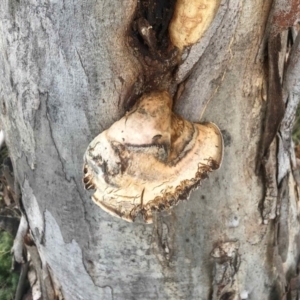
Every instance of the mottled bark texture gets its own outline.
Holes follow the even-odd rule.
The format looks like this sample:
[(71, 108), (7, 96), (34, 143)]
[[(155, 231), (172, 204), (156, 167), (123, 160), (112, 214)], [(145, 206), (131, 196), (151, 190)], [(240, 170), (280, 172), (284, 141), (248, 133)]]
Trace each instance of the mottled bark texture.
[[(289, 65), (285, 67), (286, 75), (282, 74), (287, 39), (291, 39), (286, 30), (295, 21), (299, 6), (297, 1), (284, 1), (222, 0), (215, 19), (198, 44), (183, 52), (184, 61), (178, 68), (172, 69), (177, 53), (169, 49), (162, 37), (166, 31), (164, 22), (153, 29), (162, 31), (158, 41), (145, 43), (134, 35), (144, 21), (133, 23), (137, 1), (57, 0), (1, 0), (0, 5), (0, 102), (1, 118), (14, 168), (22, 193), (22, 208), (27, 218), (35, 249), (34, 261), (39, 262), (38, 278), (50, 277), (55, 297), (62, 294), (66, 300), (123, 299), (297, 299), (297, 264), (300, 252), (298, 191), (295, 179), (295, 162), (291, 140), (292, 123), (300, 92), (299, 73), (299, 38), (293, 41)], [(100, 209), (92, 202), (82, 183), (83, 154), (92, 139), (122, 116), (141, 93), (159, 88), (168, 88), (176, 97), (175, 111), (192, 122), (207, 121), (215, 122), (223, 132), (225, 144), (225, 155), (221, 169), (212, 174), (189, 199), (168, 212), (156, 214), (152, 226), (139, 221), (129, 223), (111, 216)], [(270, 119), (270, 101), (284, 102), (285, 113), (280, 110), (275, 120)], [(170, 6), (160, 20), (171, 20)], [(273, 135), (274, 147), (267, 138), (264, 143), (261, 137)], [(282, 96), (273, 100), (272, 95), (278, 88)], [(146, 1), (140, 1), (138, 7), (148, 7)], [(50, 297), (49, 287), (44, 299)], [(277, 125), (273, 133), (270, 124)], [(170, 69), (170, 76), (162, 76)]]

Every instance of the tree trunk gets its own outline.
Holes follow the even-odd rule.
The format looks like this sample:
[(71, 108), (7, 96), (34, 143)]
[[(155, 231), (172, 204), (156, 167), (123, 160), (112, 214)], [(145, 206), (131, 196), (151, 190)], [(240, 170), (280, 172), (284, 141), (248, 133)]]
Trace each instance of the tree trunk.
[[(183, 60), (167, 79), (150, 49), (138, 38), (132, 24), (144, 2), (154, 5), (156, 1), (112, 1), (2, 0), (0, 4), (0, 99), (1, 119), (15, 172), (22, 194), (21, 209), (28, 222), (32, 242), (26, 245), (37, 248), (40, 281), (50, 279), (57, 298), (90, 300), (95, 299), (297, 299), (298, 260), (300, 251), (298, 190), (296, 180), (294, 152), (291, 140), (292, 123), (300, 94), (299, 38), (293, 38), (287, 30), (295, 21), (300, 9), (296, 1), (254, 1), (222, 0), (214, 20), (198, 43), (183, 52)], [(123, 115), (142, 93), (159, 88), (168, 89), (174, 97), (176, 112), (188, 120), (195, 122), (211, 121), (217, 124), (223, 133), (225, 148), (223, 163), (219, 170), (211, 174), (189, 198), (169, 211), (155, 214), (153, 225), (140, 221), (129, 223), (111, 216), (96, 206), (90, 199), (91, 193), (85, 191), (82, 182), (83, 155), (91, 140)], [(45, 299), (53, 297), (48, 284), (42, 289)], [(287, 44), (291, 46), (290, 65), (286, 64)], [(158, 53), (167, 53), (169, 48), (161, 46)], [(152, 62), (146, 64), (146, 55)], [(159, 1), (166, 6), (169, 1)]]

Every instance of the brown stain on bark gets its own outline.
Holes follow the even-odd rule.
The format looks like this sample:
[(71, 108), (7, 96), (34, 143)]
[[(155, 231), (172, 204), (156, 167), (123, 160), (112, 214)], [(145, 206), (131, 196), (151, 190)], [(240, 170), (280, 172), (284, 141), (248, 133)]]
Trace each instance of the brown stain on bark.
[(131, 27), (128, 31), (128, 46), (138, 60), (142, 69), (141, 73), (138, 77), (138, 84), (134, 84), (131, 91), (135, 94), (128, 95), (129, 99), (125, 101), (124, 105), (126, 109), (130, 109), (138, 97), (143, 93), (155, 90), (169, 89), (173, 78), (173, 73), (179, 63), (178, 50), (172, 46), (169, 38), (168, 27), (174, 10), (175, 0), (140, 0), (138, 3)]
[[(286, 4), (285, 8), (284, 6), (285, 9), (279, 9), (275, 12), (273, 17), (272, 22), (275, 27), (276, 32), (279, 32), (283, 30), (293, 26), (297, 20), (298, 19), (300, 18), (300, 4), (299, 0), (291, 0), (287, 1), (282, 1), (287, 3)], [(283, 2), (282, 6), (285, 4)]]
[(285, 112), (285, 106), (282, 97), (282, 90), (281, 79), (279, 73), (278, 60), (279, 62), (279, 53), (281, 49), (281, 42), (280, 35), (278, 34), (275, 36), (270, 36), (268, 44), (268, 52), (269, 60), (268, 58), (269, 68), (269, 79), (268, 94), (267, 107), (265, 121), (264, 131), (262, 145), (262, 155), (265, 156), (268, 149), (272, 141), (277, 133)]

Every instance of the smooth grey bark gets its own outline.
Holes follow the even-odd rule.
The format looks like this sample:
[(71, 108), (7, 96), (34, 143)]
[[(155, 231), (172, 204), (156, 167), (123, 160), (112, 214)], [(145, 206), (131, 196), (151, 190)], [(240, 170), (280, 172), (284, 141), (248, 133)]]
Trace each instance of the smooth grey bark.
[[(90, 141), (125, 113), (124, 104), (134, 84), (142, 73), (142, 68), (127, 42), (128, 32), (137, 1), (57, 0), (34, 1), (3, 0), (0, 4), (0, 96), (1, 120), (17, 178), (21, 187), (23, 204), (33, 239), (41, 259), (40, 271), (51, 275), (56, 288), (68, 299), (282, 299), (289, 280), (296, 275), (299, 250), (298, 196), (291, 165), (284, 160), (287, 170), (276, 184), (285, 187), (274, 219), (263, 225), (259, 205), (264, 199), (264, 184), (262, 174), (255, 174), (265, 108), (265, 92), (268, 83), (265, 68), (266, 28), (273, 1), (223, 0), (214, 21), (203, 38), (185, 56), (185, 60), (174, 77), (178, 90), (175, 110), (190, 121), (199, 121), (205, 106), (206, 110), (200, 121), (214, 121), (224, 133), (225, 153), (221, 169), (211, 175), (189, 199), (168, 212), (157, 214), (153, 225), (146, 225), (142, 222), (130, 223), (114, 218), (95, 206), (82, 184), (82, 157)], [(283, 240), (277, 239), (279, 223), (285, 225), (280, 228)], [(299, 96), (299, 90), (292, 93), (291, 97)], [(286, 134), (290, 140), (290, 127)]]

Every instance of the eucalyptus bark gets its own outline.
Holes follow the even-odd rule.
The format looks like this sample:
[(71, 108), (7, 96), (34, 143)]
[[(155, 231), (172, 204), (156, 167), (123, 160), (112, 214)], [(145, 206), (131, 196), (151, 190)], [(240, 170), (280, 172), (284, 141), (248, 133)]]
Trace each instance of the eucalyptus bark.
[[(299, 70), (299, 36), (291, 43), (293, 64), (289, 66), (283, 62), (288, 38), (287, 29), (295, 21), (298, 10), (297, 1), (252, 1), (222, 0), (217, 15), (200, 41), (183, 54), (184, 59), (166, 81), (161, 80), (161, 70), (151, 62), (147, 69), (142, 52), (136, 53), (132, 43), (132, 22), (136, 13), (137, 1), (19, 0), (1, 0), (0, 5), (0, 98), (1, 120), (17, 180), (22, 192), (22, 210), (29, 224), (30, 247), (37, 247), (34, 251), (40, 278), (50, 278), (57, 298), (90, 300), (95, 299), (285, 299), (297, 299), (297, 266), (300, 250), (298, 188), (296, 184), (296, 167), (291, 139), (292, 122), (300, 95)], [(217, 124), (224, 134), (225, 152), (222, 168), (212, 174), (190, 198), (167, 212), (157, 213), (153, 224), (147, 225), (140, 221), (129, 223), (108, 215), (92, 202), (82, 183), (82, 157), (90, 141), (122, 116), (139, 95), (152, 88), (158, 88), (158, 81), (175, 96), (174, 110), (188, 120), (195, 122), (211, 121)], [(272, 117), (269, 104), (287, 108)], [(274, 104), (272, 96), (278, 85), (282, 96)], [(52, 296), (49, 283), (42, 291), (46, 299)], [(270, 46), (279, 33), (282, 48)], [(272, 82), (274, 67), (279, 77), (277, 82)], [(287, 23), (275, 18), (285, 14)]]

